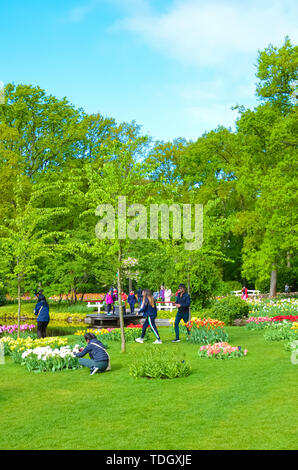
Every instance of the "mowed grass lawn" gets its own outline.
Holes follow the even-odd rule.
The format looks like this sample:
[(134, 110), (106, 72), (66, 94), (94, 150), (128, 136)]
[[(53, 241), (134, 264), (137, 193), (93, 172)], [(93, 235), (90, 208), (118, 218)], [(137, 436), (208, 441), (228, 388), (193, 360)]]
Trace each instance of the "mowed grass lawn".
[(197, 356), (199, 346), (186, 343), (185, 339), (176, 345), (170, 342), (173, 336), (171, 328), (163, 327), (160, 331), (164, 343), (155, 347), (175, 350), (192, 365), (193, 371), (189, 377), (171, 380), (137, 379), (129, 376), (129, 362), (137, 356), (140, 350), (146, 350), (149, 344), (128, 343), (126, 354), (120, 353), (120, 343), (110, 343), (109, 350), (112, 361), (112, 371), (90, 377), (88, 369), (70, 370), (53, 373), (33, 373), (7, 359), (0, 369), (1, 449), (57, 449), (164, 450), (220, 449), (297, 449), (297, 387), (298, 366), (291, 363), (290, 354), (284, 350), (282, 343), (265, 342), (262, 332), (248, 331), (243, 327), (232, 327), (226, 328), (230, 336), (229, 343), (248, 348), (248, 355), (242, 358), (227, 360), (204, 359)]

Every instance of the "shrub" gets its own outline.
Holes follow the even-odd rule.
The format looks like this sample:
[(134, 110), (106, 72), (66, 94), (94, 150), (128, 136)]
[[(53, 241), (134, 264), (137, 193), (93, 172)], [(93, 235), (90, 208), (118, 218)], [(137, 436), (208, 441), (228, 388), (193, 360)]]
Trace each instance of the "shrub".
[(224, 322), (228, 325), (232, 325), (235, 319), (241, 318), (243, 317), (247, 317), (249, 313), (249, 304), (245, 301), (240, 298), (241, 297), (232, 296), (230, 297), (223, 298), (214, 301), (212, 307), (211, 306), (212, 317), (219, 320)]
[(141, 377), (153, 378), (170, 379), (188, 376), (191, 372), (191, 366), (187, 364), (183, 356), (179, 357), (172, 352), (166, 351), (163, 349), (158, 349), (154, 346), (147, 349), (137, 360), (130, 365), (129, 372), (130, 375), (136, 378)]

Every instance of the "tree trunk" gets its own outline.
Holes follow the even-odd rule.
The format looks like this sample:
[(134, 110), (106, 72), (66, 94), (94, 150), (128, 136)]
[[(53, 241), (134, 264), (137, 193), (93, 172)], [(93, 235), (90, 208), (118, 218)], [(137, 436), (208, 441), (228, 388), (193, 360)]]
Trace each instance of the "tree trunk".
[(290, 270), (291, 266), (291, 255), (288, 251), (287, 253), (287, 266)]
[(20, 325), (21, 307), (21, 277), (19, 273), (18, 275), (18, 282), (17, 286), (18, 294), (18, 308), (17, 325), (18, 327), (17, 331), (18, 331), (17, 335), (18, 339), (20, 335)]
[(270, 282), (270, 292), (269, 296), (272, 297), (276, 297), (277, 281), (277, 272), (275, 268), (275, 265), (272, 265), (271, 277)]
[[(189, 296), (190, 294), (190, 269), (191, 259), (189, 259), (188, 273), (187, 280), (187, 289)], [(189, 305), (189, 322), (191, 319), (191, 308)]]
[(121, 352), (125, 352), (126, 350), (125, 334), (124, 329), (124, 321), (122, 308), (122, 304), (121, 291), (122, 293), (121, 284), (121, 271), (122, 255), (121, 244), (119, 240), (118, 262), (118, 291), (119, 311), (120, 326), (121, 334)]
[(129, 292), (133, 291), (132, 290), (132, 279), (131, 278), (127, 279), (129, 280)]

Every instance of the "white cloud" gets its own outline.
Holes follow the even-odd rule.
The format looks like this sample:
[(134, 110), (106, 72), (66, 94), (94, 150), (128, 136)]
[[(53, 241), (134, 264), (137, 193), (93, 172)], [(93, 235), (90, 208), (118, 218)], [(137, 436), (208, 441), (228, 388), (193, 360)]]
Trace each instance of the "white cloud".
[(235, 55), (241, 59), (242, 55), (251, 55), (256, 56), (258, 49), (264, 49), (270, 42), (280, 46), (287, 34), (294, 43), (298, 38), (297, 22), (298, 12), (298, 4), (292, 0), (264, 0), (260, 2), (253, 0), (238, 1), (232, 0), (215, 0), (206, 2), (202, 0), (175, 0), (166, 13), (155, 13), (147, 9), (145, 14), (131, 12), (127, 17), (117, 23), (117, 27), (135, 33), (152, 47), (184, 63), (195, 65), (214, 65), (223, 63), (230, 58)]
[(82, 5), (79, 5), (74, 7), (68, 12), (67, 16), (67, 20), (74, 23), (78, 23), (83, 21), (98, 5), (100, 0), (92, 0)]

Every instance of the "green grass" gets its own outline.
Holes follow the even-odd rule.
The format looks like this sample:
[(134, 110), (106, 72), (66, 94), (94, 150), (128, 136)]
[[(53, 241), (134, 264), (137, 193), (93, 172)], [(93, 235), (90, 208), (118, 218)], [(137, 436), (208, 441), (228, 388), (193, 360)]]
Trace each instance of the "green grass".
[(1, 424), (0, 449), (99, 449), (128, 450), (239, 449), (295, 449), (297, 445), (297, 403), (296, 399), (298, 366), (291, 363), (289, 353), (285, 351), (281, 343), (265, 342), (261, 331), (249, 331), (240, 327), (227, 327), (231, 344), (248, 348), (248, 356), (229, 360), (201, 359), (197, 354), (199, 346), (182, 341), (177, 344), (171, 344), (172, 333), (171, 328), (159, 328), (164, 343), (155, 347), (174, 349), (192, 365), (192, 374), (184, 378), (168, 380), (133, 379), (128, 373), (130, 361), (149, 344), (128, 343), (126, 354), (121, 353), (119, 343), (109, 343), (109, 349), (112, 365), (112, 371), (90, 377), (88, 369), (71, 370), (53, 373), (30, 373), (22, 366), (12, 363), (10, 359), (0, 366), (0, 396)]

